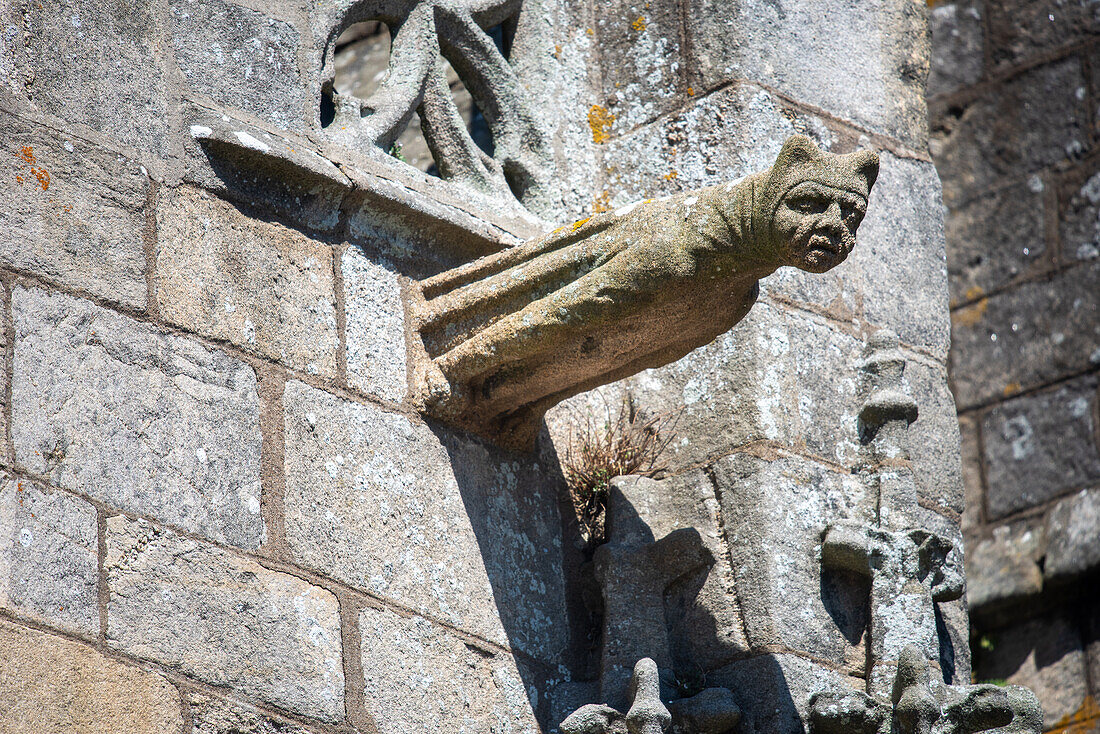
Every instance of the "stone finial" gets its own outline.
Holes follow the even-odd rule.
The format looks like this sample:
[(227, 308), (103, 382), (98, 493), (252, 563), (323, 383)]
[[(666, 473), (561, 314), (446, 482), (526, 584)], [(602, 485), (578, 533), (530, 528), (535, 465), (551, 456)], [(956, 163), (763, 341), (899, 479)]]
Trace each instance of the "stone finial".
[(817, 694), (811, 700), (810, 713), (812, 734), (977, 734), (982, 731), (991, 734), (1039, 734), (1042, 730), (1042, 710), (1035, 695), (1025, 688), (1014, 686), (1003, 688), (991, 685), (933, 686), (930, 665), (918, 648), (908, 647), (902, 651), (894, 678), (889, 701), (860, 692), (830, 692)]
[(759, 279), (786, 265), (821, 274), (842, 262), (852, 250), (878, 170), (878, 156), (869, 150), (841, 156), (822, 151), (804, 136), (791, 137), (769, 170), (726, 184), (635, 204), (569, 225), (515, 248), (422, 281), (413, 297), (415, 325), (425, 350), (413, 377), (421, 407), (428, 414), (516, 448), (530, 448), (544, 411), (571, 395), (676, 360), (730, 329), (745, 316), (757, 298)]

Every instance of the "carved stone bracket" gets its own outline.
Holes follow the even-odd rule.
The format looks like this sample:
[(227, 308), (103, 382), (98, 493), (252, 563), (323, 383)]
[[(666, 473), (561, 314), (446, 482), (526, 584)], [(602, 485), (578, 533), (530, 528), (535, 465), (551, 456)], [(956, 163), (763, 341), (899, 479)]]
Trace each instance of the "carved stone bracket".
[(796, 135), (787, 141), (771, 169), (744, 179), (664, 199), (639, 203), (561, 228), (518, 247), (422, 281), (413, 306), (415, 326), (425, 351), (413, 379), (423, 411), (514, 448), (530, 448), (545, 410), (571, 395), (675, 360), (721, 335), (744, 317), (757, 298), (759, 279), (786, 265), (821, 274), (843, 261), (852, 250), (878, 168), (878, 157), (870, 151), (839, 156), (819, 150), (808, 138)]

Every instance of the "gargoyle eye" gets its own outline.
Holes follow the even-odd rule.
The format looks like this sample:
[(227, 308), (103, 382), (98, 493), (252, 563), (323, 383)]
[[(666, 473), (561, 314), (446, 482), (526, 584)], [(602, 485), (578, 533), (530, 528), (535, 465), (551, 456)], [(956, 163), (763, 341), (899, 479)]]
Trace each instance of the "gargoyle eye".
[(791, 207), (797, 211), (804, 213), (819, 213), (825, 211), (828, 206), (828, 201), (814, 197), (805, 196), (796, 198), (791, 204)]

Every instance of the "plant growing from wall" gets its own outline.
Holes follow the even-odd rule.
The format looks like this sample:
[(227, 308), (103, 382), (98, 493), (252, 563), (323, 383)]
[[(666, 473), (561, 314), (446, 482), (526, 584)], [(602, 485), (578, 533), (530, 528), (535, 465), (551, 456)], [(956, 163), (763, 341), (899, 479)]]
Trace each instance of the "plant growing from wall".
[(657, 478), (667, 467), (662, 458), (675, 435), (674, 431), (681, 409), (647, 418), (638, 410), (629, 397), (624, 396), (613, 416), (611, 405), (607, 406), (605, 419), (600, 421), (589, 414), (581, 427), (570, 429), (568, 448), (563, 461), (564, 475), (573, 504), (587, 541), (593, 546), (605, 543), (605, 512), (611, 480), (617, 476), (634, 475)]

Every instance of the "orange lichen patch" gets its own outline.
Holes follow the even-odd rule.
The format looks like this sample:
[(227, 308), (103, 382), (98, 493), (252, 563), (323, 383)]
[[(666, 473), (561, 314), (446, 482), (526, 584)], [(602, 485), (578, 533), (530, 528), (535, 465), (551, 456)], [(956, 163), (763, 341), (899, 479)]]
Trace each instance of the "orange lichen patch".
[(977, 286), (972, 286), (966, 291), (965, 295), (966, 301), (972, 301), (980, 298), (984, 295), (984, 291), (981, 287)]
[(1022, 390), (1020, 383), (1016, 382), (1011, 382), (1006, 385), (1003, 390), (1003, 394), (1006, 398), (1019, 392)]
[(694, 91), (693, 87), (688, 86), (687, 91), (688, 96), (694, 96)]
[(33, 148), (30, 146), (24, 146), (21, 150), (19, 157), (27, 163), (32, 165), (36, 163), (36, 158), (33, 152)]
[(673, 170), (661, 177), (665, 180), (670, 181), (674, 180), (678, 177), (678, 173), (676, 170)]
[(1075, 712), (1064, 717), (1056, 723), (1054, 727), (1047, 734), (1091, 734), (1097, 730), (1096, 726), (1100, 725), (1100, 705), (1093, 696), (1087, 695), (1084, 699), (1080, 708)]
[(632, 28), (637, 32), (641, 33), (645, 30), (647, 26), (646, 21), (644, 16), (640, 16), (631, 23)]
[(577, 221), (573, 223), (572, 228), (575, 231), (581, 227), (591, 219), (591, 217), (588, 217)]
[(49, 188), (50, 180), (50, 174), (43, 168), (31, 168), (31, 172), (37, 180), (43, 191), (47, 190)]
[(18, 175), (17, 174), (16, 179), (17, 183), (22, 184), (24, 181), (23, 177)]
[(952, 321), (956, 324), (967, 327), (971, 327), (980, 322), (988, 307), (988, 299), (982, 299), (973, 304), (958, 309), (952, 313)]
[(554, 54), (555, 58), (560, 58), (563, 51), (563, 49), (561, 45), (556, 44), (554, 47)]
[(591, 107), (588, 113), (588, 121), (592, 136), (593, 142), (599, 144), (603, 143), (610, 139), (610, 129), (616, 118), (604, 107), (595, 103)]
[(586, 30), (586, 34), (590, 36), (594, 36), (595, 32), (593, 28), (587, 28)]
[(593, 212), (598, 213), (606, 212), (611, 209), (610, 202), (610, 196), (609, 191), (604, 190), (602, 193), (595, 197), (594, 201)]

